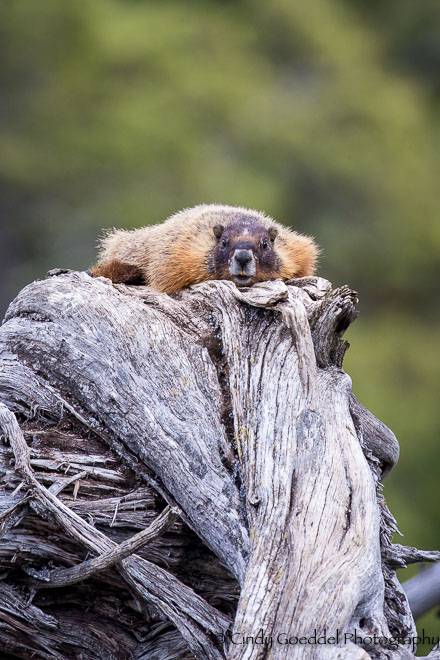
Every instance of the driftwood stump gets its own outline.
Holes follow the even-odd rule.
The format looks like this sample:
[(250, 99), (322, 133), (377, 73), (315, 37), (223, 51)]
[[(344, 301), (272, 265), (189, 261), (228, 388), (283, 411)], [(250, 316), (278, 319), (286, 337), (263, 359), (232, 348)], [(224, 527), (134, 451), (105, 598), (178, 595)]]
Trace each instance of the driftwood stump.
[(53, 271), (50, 277), (27, 286), (10, 306), (0, 333), (0, 464), (3, 477), (1, 516), (0, 647), (5, 657), (172, 660), (176, 658), (413, 658), (414, 621), (394, 571), (408, 561), (435, 560), (439, 555), (390, 543), (395, 524), (380, 491), (380, 481), (398, 460), (398, 445), (393, 433), (356, 401), (341, 363), (347, 346), (340, 337), (355, 317), (356, 294), (347, 287), (334, 290), (320, 277), (263, 283), (241, 290), (224, 281), (202, 283), (171, 297), (144, 287), (127, 287), (83, 273)]

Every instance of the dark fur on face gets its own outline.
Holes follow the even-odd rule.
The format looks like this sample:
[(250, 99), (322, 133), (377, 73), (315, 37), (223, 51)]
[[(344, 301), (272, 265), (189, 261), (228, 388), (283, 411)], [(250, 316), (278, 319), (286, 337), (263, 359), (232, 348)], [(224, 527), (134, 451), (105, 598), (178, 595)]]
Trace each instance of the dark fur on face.
[(277, 232), (275, 227), (267, 229), (256, 220), (245, 218), (235, 220), (226, 226), (216, 225), (213, 230), (217, 243), (212, 255), (212, 268), (217, 279), (225, 279), (234, 281), (237, 286), (250, 286), (256, 282), (263, 281), (276, 278), (280, 267), (280, 261), (274, 249)]

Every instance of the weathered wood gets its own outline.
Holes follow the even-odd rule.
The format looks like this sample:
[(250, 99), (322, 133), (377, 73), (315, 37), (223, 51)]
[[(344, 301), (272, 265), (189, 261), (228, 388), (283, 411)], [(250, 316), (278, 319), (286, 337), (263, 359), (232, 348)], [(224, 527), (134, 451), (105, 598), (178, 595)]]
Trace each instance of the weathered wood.
[[(433, 566), (422, 570), (414, 577), (404, 583), (403, 587), (411, 608), (414, 617), (421, 616), (433, 608), (440, 605), (440, 563)], [(417, 561), (423, 561), (419, 557)]]
[[(341, 362), (347, 347), (341, 336), (356, 316), (356, 295), (347, 287), (334, 290), (321, 278), (266, 282), (239, 291), (231, 282), (206, 282), (170, 297), (143, 287), (127, 287), (81, 273), (54, 272), (50, 278), (27, 286), (9, 308), (0, 336), (0, 427), (7, 444), (0, 445), (0, 465), (5, 493), (0, 503), (0, 559), (5, 572), (0, 588), (0, 645), (21, 657), (34, 657), (183, 658), (413, 658), (413, 650), (391, 639), (416, 635), (408, 603), (395, 575), (396, 568), (410, 561), (435, 560), (439, 553), (424, 553), (390, 543), (395, 524), (380, 492), (380, 481), (399, 459), (396, 437), (354, 398)], [(314, 637), (327, 639), (327, 644), (299, 642)], [(20, 607), (10, 605), (20, 586)], [(180, 519), (172, 522), (169, 506)], [(91, 614), (83, 617), (85, 601)]]

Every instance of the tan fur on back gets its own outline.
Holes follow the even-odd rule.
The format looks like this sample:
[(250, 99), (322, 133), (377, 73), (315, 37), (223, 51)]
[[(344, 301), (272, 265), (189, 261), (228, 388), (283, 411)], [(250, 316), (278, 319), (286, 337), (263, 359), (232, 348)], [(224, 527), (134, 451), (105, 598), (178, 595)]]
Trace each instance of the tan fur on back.
[(198, 206), (178, 212), (163, 223), (131, 231), (117, 230), (106, 235), (102, 241), (96, 272), (100, 275), (100, 267), (104, 268), (106, 263), (114, 260), (138, 267), (143, 271), (148, 284), (157, 290), (170, 293), (192, 284), (216, 278), (209, 268), (209, 257), (216, 244), (213, 227), (220, 224), (225, 226), (240, 217), (254, 218), (267, 228), (274, 226), (279, 230), (275, 242), (275, 250), (281, 261), (281, 270), (273, 276), (283, 278), (300, 277), (313, 274), (315, 268), (318, 250), (312, 239), (294, 232), (260, 212), (244, 208), (215, 204)]

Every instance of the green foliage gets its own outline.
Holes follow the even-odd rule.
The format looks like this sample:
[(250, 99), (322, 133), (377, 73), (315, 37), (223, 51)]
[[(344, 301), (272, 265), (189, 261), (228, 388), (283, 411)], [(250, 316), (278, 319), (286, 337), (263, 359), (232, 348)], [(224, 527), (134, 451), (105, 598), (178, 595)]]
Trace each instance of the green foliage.
[[(353, 383), (353, 391), (360, 400), (393, 430), (400, 442), (401, 452), (398, 466), (385, 483), (385, 494), (389, 505), (398, 522), (406, 544), (426, 548), (440, 548), (440, 530), (438, 526), (438, 500), (432, 491), (433, 482), (425, 477), (438, 456), (438, 438), (440, 434), (440, 420), (438, 414), (438, 383), (440, 379), (440, 364), (434, 358), (438, 344), (438, 330), (404, 316), (383, 316), (372, 319), (359, 319), (346, 335), (352, 345), (346, 356), (344, 366), (348, 374), (358, 374)], [(414, 487), (407, 487), (414, 482)]]
[(1, 301), (4, 305), (21, 286), (55, 266), (85, 268), (93, 261), (95, 238), (102, 227), (132, 227), (159, 221), (180, 208), (213, 201), (261, 208), (279, 220), (316, 237), (323, 250), (320, 273), (337, 284), (348, 283), (360, 293), (362, 315), (351, 332), (353, 346), (345, 363), (360, 399), (394, 430), (402, 445), (401, 463), (387, 482), (386, 495), (409, 544), (438, 548), (435, 462), (439, 425), (435, 393), (439, 375), (433, 356), (438, 345), (435, 323), (438, 312), (437, 272), (440, 237), (438, 193), (439, 145), (438, 43), (432, 38), (440, 32), (440, 10), (437, 2), (318, 0), (295, 4), (288, 0), (220, 2), (202, 0), (152, 2), (112, 0), (67, 0), (63, 2), (15, 0), (3, 3), (0, 10), (0, 72), (3, 94), (0, 109), (0, 210), (4, 219), (3, 262), (9, 273)]
[(93, 251), (80, 245), (101, 226), (135, 226), (160, 220), (180, 207), (211, 199), (263, 208), (280, 220), (314, 234), (324, 247), (323, 272), (336, 282), (349, 281), (362, 293), (362, 304), (417, 306), (419, 282), (429, 294), (436, 295), (434, 268), (440, 240), (436, 196), (438, 151), (428, 119), (428, 100), (425, 91), (410, 81), (387, 71), (381, 66), (385, 40), (344, 4), (319, 0), (304, 4), (277, 0), (271, 3), (183, 3), (103, 2), (30, 3), (20, 0), (4, 5), (1, 26), (4, 56), (0, 63), (7, 91), (0, 173), (13, 208), (27, 205), (20, 215), (30, 226), (29, 257), (44, 253), (48, 261), (56, 250), (34, 243), (33, 225), (43, 242), (66, 254), (69, 265), (85, 266)]

